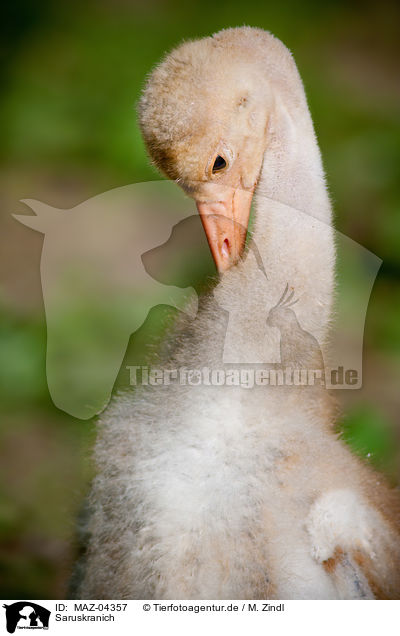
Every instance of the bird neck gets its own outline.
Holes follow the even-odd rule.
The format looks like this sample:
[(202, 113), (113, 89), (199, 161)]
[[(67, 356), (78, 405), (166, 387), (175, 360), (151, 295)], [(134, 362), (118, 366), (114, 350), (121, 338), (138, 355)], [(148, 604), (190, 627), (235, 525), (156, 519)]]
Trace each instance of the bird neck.
[(268, 123), (267, 138), (267, 147), (264, 154), (263, 163), (257, 191), (257, 200), (260, 213), (257, 218), (257, 231), (262, 232), (265, 225), (269, 228), (268, 215), (262, 214), (261, 208), (268, 206), (267, 199), (279, 202), (329, 224), (331, 223), (331, 208), (326, 188), (324, 172), (319, 148), (305, 97), (303, 88), (301, 84), (297, 86), (298, 99), (294, 100), (283, 99), (279, 93), (275, 93)]
[[(269, 121), (268, 142), (255, 199), (255, 219), (252, 243), (244, 261), (224, 276), (217, 291), (217, 297), (235, 323), (235, 334), (232, 338), (231, 357), (247, 357), (247, 362), (264, 361), (273, 356), (279, 348), (279, 329), (267, 327), (266, 320), (269, 310), (275, 306), (287, 285), (298, 301), (293, 308), (301, 329), (311, 334), (323, 349), (330, 319), (333, 289), (335, 253), (331, 223), (331, 210), (326, 189), (320, 154), (307, 106), (304, 97), (288, 105), (277, 96), (274, 110)], [(280, 326), (281, 332), (286, 332), (289, 326), (283, 316)], [(257, 251), (261, 257), (266, 275), (261, 270)]]

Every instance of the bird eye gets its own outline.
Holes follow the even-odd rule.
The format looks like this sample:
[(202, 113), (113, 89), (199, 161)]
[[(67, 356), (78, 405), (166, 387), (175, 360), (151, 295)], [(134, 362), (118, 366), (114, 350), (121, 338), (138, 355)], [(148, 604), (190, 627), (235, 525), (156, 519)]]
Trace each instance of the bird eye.
[(224, 169), (226, 166), (227, 165), (225, 160), (222, 156), (218, 155), (215, 160), (213, 165), (212, 172), (213, 173), (215, 173)]

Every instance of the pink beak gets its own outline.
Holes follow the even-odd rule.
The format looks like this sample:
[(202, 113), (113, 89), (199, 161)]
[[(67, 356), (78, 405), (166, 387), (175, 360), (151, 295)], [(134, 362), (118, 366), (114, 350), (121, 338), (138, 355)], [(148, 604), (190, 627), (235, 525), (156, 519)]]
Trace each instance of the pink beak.
[(196, 202), (196, 203), (216, 267), (221, 274), (239, 261), (244, 249), (246, 238), (253, 192), (241, 189), (232, 190), (221, 200), (210, 202)]

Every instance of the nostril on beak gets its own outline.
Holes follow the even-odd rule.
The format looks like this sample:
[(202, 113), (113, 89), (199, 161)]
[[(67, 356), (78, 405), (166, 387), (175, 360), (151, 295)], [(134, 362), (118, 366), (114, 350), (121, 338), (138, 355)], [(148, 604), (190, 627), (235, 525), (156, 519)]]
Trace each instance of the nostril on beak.
[(228, 239), (226, 238), (223, 242), (222, 244), (221, 251), (223, 257), (228, 258), (230, 255), (230, 245)]

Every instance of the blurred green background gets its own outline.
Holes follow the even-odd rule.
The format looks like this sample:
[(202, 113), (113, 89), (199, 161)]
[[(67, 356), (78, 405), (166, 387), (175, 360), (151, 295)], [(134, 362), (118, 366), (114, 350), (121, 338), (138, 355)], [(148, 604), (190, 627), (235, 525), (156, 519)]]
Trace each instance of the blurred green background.
[[(355, 2), (229, 1), (190, 3), (156, 0), (143, 2), (124, 0), (57, 3), (53, 1), (16, 0), (7, 4), (1, 24), (0, 187), (1, 206), (0, 257), (0, 374), (2, 417), (0, 432), (1, 477), (0, 524), (0, 598), (63, 598), (76, 549), (73, 542), (75, 518), (87, 489), (91, 474), (89, 455), (94, 436), (94, 423), (76, 420), (58, 411), (49, 398), (45, 375), (46, 334), (39, 270), (42, 236), (16, 223), (9, 214), (29, 212), (19, 199), (35, 197), (59, 208), (69, 208), (94, 195), (125, 184), (159, 178), (146, 157), (135, 116), (135, 105), (146, 74), (165, 52), (183, 39), (207, 35), (224, 27), (246, 24), (270, 30), (292, 50), (304, 81), (327, 173), (339, 230), (384, 259), (374, 287), (367, 316), (364, 357), (364, 385), (361, 391), (342, 391), (340, 396), (344, 411), (340, 424), (345, 439), (360, 453), (385, 471), (393, 483), (398, 482), (399, 452), (398, 390), (400, 339), (400, 297), (397, 284), (400, 267), (400, 87), (398, 69), (400, 11), (395, 2)], [(162, 308), (155, 309), (135, 343), (139, 359), (151, 332), (162, 332), (164, 325)]]

